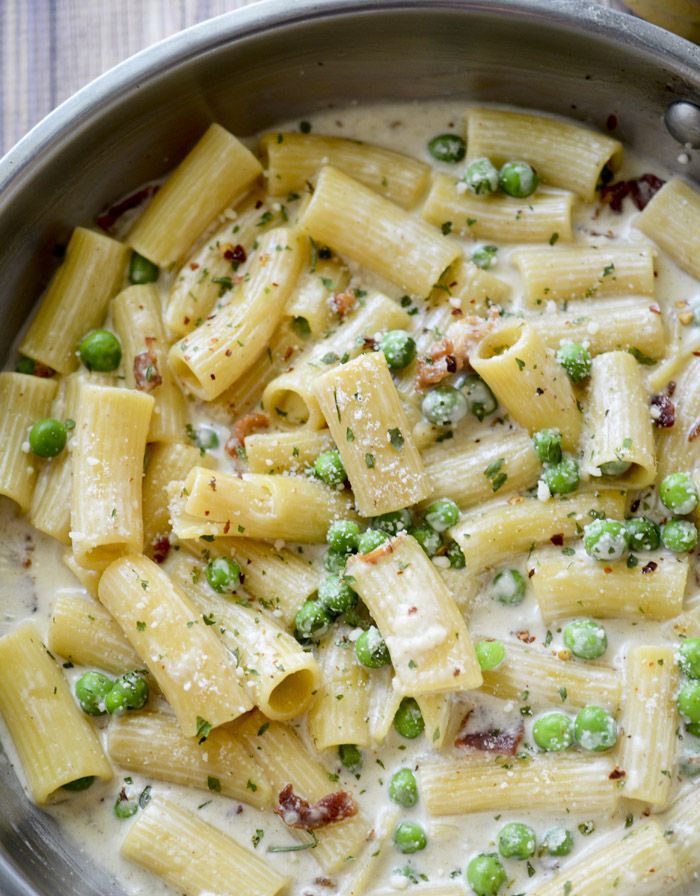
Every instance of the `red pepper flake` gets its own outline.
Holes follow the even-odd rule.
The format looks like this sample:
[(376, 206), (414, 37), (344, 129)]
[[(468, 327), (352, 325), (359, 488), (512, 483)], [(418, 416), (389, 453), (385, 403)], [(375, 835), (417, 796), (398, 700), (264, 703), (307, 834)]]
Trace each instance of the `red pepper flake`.
[(112, 206), (104, 213), (97, 217), (97, 223), (100, 228), (109, 233), (114, 225), (123, 214), (132, 209), (137, 207), (155, 194), (160, 187), (156, 185), (150, 185), (134, 193)]
[(511, 756), (516, 753), (524, 735), (524, 725), (521, 720), (516, 728), (502, 730), (502, 729), (491, 728), (484, 730), (466, 731), (471, 714), (471, 710), (464, 718), (454, 743), (456, 747)]
[(315, 803), (311, 804), (306, 800), (294, 793), (293, 784), (287, 784), (278, 797), (279, 805), (274, 808), (274, 812), (290, 827), (307, 830), (315, 830), (357, 815), (358, 807), (350, 794), (345, 791), (339, 791), (325, 795)]
[(700, 434), (700, 417), (694, 423), (689, 431), (687, 438), (687, 442), (692, 442), (696, 440)]
[(223, 534), (226, 535), (228, 534), (231, 525), (230, 520), (227, 520), (224, 525), (223, 530)]
[(654, 561), (649, 561), (641, 570), (642, 574), (649, 574), (653, 572), (658, 568), (658, 564)]
[(363, 339), (363, 343), (362, 345), (363, 349), (370, 351), (375, 351), (378, 349), (378, 345), (377, 340), (372, 337), (366, 336)]
[(649, 310), (653, 313), (660, 315), (661, 315), (662, 312), (660, 306), (656, 303), (654, 303), (649, 306)]
[(532, 635), (528, 630), (515, 631), (515, 636), (521, 641), (526, 644), (532, 643), (536, 640), (536, 636)]
[(668, 394), (660, 393), (653, 395), (650, 401), (652, 423), (659, 428), (672, 428), (675, 422), (675, 406)]
[(234, 270), (237, 270), (239, 266), (247, 260), (247, 254), (243, 246), (239, 244), (234, 245), (227, 244), (221, 248), (223, 248), (223, 255), (225, 259), (231, 261)]
[(193, 271), (197, 270), (200, 266), (201, 265), (197, 262), (192, 261), (189, 264), (190, 269)]
[(528, 579), (530, 579), (534, 576), (536, 571), (534, 570), (536, 569), (532, 568), (528, 570)]
[(561, 533), (557, 533), (550, 538), (551, 543), (556, 546), (562, 546), (564, 542), (564, 535)]
[(417, 613), (418, 608), (416, 606), (413, 606), (409, 607), (407, 612), (409, 616), (414, 614)]
[(154, 562), (158, 564), (162, 564), (168, 556), (171, 547), (168, 536), (161, 537), (163, 538), (155, 539), (151, 544), (151, 556)]
[(609, 566), (605, 566), (603, 569), (604, 573), (606, 574), (610, 574), (613, 572), (613, 568)]
[(622, 769), (618, 766), (615, 767), (608, 776), (610, 780), (618, 780), (626, 778), (626, 771)]
[(158, 364), (158, 360), (152, 349), (152, 347), (156, 340), (154, 337), (145, 337), (146, 350), (136, 355), (133, 362), (133, 374), (135, 379), (136, 389), (149, 393), (163, 382), (162, 377), (159, 372)]

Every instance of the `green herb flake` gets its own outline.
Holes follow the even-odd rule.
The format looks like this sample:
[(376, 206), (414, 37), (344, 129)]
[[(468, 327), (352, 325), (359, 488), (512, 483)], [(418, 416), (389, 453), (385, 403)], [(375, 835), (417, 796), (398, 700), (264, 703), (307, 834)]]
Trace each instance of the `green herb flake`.
[(365, 463), (368, 468), (375, 468), (375, 456), (371, 453), (365, 453)]
[(212, 725), (205, 719), (197, 715), (196, 720), (196, 735), (199, 739), (200, 744), (206, 740), (212, 729)]
[(400, 451), (404, 444), (404, 438), (399, 428), (393, 428), (388, 431), (389, 442), (396, 451)]
[(221, 784), (220, 780), (216, 777), (212, 776), (208, 776), (207, 780), (208, 790), (215, 792), (221, 792)]

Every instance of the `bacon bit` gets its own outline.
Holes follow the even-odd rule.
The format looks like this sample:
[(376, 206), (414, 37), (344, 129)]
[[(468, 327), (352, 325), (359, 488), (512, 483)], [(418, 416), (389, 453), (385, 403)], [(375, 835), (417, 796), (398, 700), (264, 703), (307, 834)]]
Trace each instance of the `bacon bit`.
[(330, 305), (332, 310), (342, 319), (349, 313), (357, 302), (357, 298), (354, 292), (351, 291), (333, 292), (330, 301)]
[(492, 307), (487, 318), (471, 315), (457, 321), (450, 325), (447, 337), (435, 343), (430, 349), (426, 358), (419, 359), (417, 367), (416, 388), (422, 390), (441, 381), (451, 374), (463, 370), (471, 370), (469, 356), (479, 342), (490, 333), (500, 318), (499, 312)]
[(658, 564), (654, 561), (649, 561), (641, 570), (642, 574), (649, 574), (653, 572), (658, 568)]
[(557, 533), (550, 538), (551, 543), (556, 546), (562, 546), (564, 542), (564, 537), (563, 533)]
[(410, 606), (407, 611), (408, 615), (413, 615), (418, 612), (418, 608), (415, 606)]
[(700, 417), (694, 423), (688, 432), (687, 441), (692, 442), (696, 440), (700, 434)]
[(461, 726), (454, 743), (456, 747), (464, 747), (474, 750), (512, 756), (516, 753), (524, 735), (524, 725), (521, 720), (517, 728), (506, 730), (494, 729), (471, 732), (465, 731), (471, 714), (471, 710), (462, 721)]
[(649, 306), (649, 310), (653, 313), (661, 315), (662, 312), (660, 306), (656, 303), (654, 303)]
[(364, 336), (362, 345), (363, 349), (370, 351), (375, 351), (378, 349), (378, 345), (377, 340), (372, 337)]
[(137, 389), (149, 393), (163, 382), (162, 377), (159, 372), (157, 358), (151, 347), (157, 340), (153, 337), (145, 337), (146, 350), (138, 354), (134, 357), (133, 368), (133, 372)]
[(155, 540), (151, 543), (151, 556), (154, 562), (158, 564), (162, 564), (168, 556), (171, 546), (168, 536), (163, 537)]
[(328, 794), (312, 804), (295, 794), (292, 784), (287, 784), (279, 795), (279, 805), (272, 810), (290, 827), (308, 830), (315, 830), (357, 815), (358, 807), (350, 794), (345, 791), (340, 791)]
[(515, 631), (516, 637), (522, 642), (526, 644), (532, 643), (536, 640), (536, 636), (532, 635), (528, 630)]
[(610, 206), (611, 210), (617, 213), (621, 213), (624, 200), (628, 195), (638, 210), (642, 211), (660, 188), (664, 185), (665, 181), (650, 173), (645, 173), (639, 177), (603, 186), (600, 192), (601, 201)]
[(265, 414), (257, 412), (253, 412), (244, 415), (237, 420), (233, 427), (232, 433), (225, 445), (225, 450), (228, 455), (234, 458), (240, 458), (241, 451), (244, 447), (246, 437), (252, 433), (260, 429), (264, 429), (269, 427), (269, 417)]
[(610, 574), (613, 572), (613, 568), (609, 566), (605, 566), (603, 569), (604, 573), (606, 574)]
[(606, 120), (606, 128), (608, 131), (612, 131), (616, 129), (618, 125), (618, 120), (616, 115), (610, 114)]
[(609, 780), (615, 780), (624, 779), (626, 776), (626, 771), (622, 769), (617, 765), (609, 775)]
[(318, 877), (314, 879), (314, 884), (326, 888), (335, 888), (335, 882), (328, 878), (322, 877)]
[(659, 428), (672, 428), (675, 422), (675, 406), (668, 394), (659, 393), (653, 395), (650, 401), (652, 423)]
[(97, 223), (100, 228), (109, 233), (114, 225), (123, 214), (132, 209), (140, 205), (152, 196), (158, 191), (159, 186), (155, 185), (150, 185), (134, 193), (112, 206), (104, 213), (97, 217)]
[(40, 378), (51, 378), (55, 375), (56, 371), (49, 366), (45, 365), (38, 361), (34, 361), (33, 375)]

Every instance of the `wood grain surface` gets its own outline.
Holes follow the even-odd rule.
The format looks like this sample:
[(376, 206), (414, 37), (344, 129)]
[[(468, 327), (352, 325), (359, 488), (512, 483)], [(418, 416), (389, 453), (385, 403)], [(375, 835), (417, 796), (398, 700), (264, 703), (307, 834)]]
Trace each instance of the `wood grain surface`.
[[(102, 73), (140, 50), (200, 21), (260, 1), (256, 0), (0, 0), (0, 74), (2, 78), (0, 118), (0, 154), (6, 152), (34, 125), (57, 105)], [(602, 5), (622, 8), (620, 0), (595, 0)]]

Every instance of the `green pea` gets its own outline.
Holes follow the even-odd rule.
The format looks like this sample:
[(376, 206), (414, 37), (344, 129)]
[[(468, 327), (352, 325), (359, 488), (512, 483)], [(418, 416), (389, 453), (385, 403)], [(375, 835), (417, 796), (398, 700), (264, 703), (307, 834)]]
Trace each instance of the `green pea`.
[(504, 661), (506, 654), (506, 649), (504, 643), (498, 640), (480, 640), (475, 645), (475, 650), (478, 662), (482, 670), (486, 671), (490, 671), (498, 667)]
[(558, 429), (550, 428), (538, 431), (533, 435), (532, 440), (536, 453), (540, 462), (550, 464), (557, 464), (562, 460), (561, 434)]
[(620, 460), (616, 460), (600, 464), (598, 468), (603, 476), (612, 477), (618, 477), (624, 475), (629, 470), (632, 465), (631, 462)]
[(149, 687), (145, 677), (137, 672), (128, 672), (116, 680), (104, 699), (104, 704), (108, 713), (118, 715), (128, 710), (137, 710), (143, 708), (149, 698)]
[(678, 652), (678, 662), (683, 673), (690, 678), (695, 679), (700, 679), (700, 638), (689, 638), (681, 643)]
[(700, 722), (686, 722), (685, 728), (688, 733), (695, 737), (700, 738)]
[(699, 501), (698, 490), (693, 478), (689, 473), (678, 472), (665, 476), (659, 487), (659, 497), (666, 508), (672, 512), (682, 516), (692, 513), (698, 505)]
[(406, 854), (412, 854), (421, 851), (427, 847), (427, 837), (424, 830), (418, 823), (411, 821), (404, 821), (397, 826), (394, 832), (394, 844), (401, 853)]
[(346, 563), (349, 555), (346, 551), (329, 548), (324, 557), (324, 567), (328, 572), (338, 574), (342, 573), (345, 569)]
[(373, 626), (362, 632), (355, 643), (355, 653), (358, 660), (362, 665), (368, 668), (375, 669), (390, 665), (391, 659), (388, 649), (385, 642), (376, 626)]
[(105, 698), (111, 690), (114, 684), (112, 679), (100, 672), (91, 671), (83, 674), (75, 683), (75, 690), (76, 696), (83, 711), (90, 715), (97, 716), (105, 713)]
[(107, 330), (99, 329), (90, 332), (84, 336), (79, 345), (79, 353), (81, 361), (89, 371), (108, 372), (114, 371), (119, 367), (122, 356), (121, 344), (115, 334)]
[(584, 659), (596, 659), (604, 654), (608, 645), (606, 631), (601, 624), (591, 618), (582, 618), (574, 620), (566, 625), (563, 632), (563, 640), (565, 645), (574, 656)]
[(525, 580), (521, 573), (515, 569), (505, 569), (496, 574), (491, 583), (490, 590), (491, 596), (496, 599), (501, 603), (507, 605), (518, 605), (525, 599)]
[(391, 536), (395, 536), (398, 532), (407, 530), (412, 524), (412, 517), (410, 512), (406, 509), (401, 509), (397, 511), (388, 512), (373, 519), (371, 523), (371, 528), (381, 530)]
[(476, 374), (469, 374), (463, 381), (462, 387), (468, 406), (469, 412), (481, 421), (486, 417), (495, 412), (498, 406), (497, 400), (488, 385)]
[(442, 543), (440, 534), (433, 529), (428, 523), (424, 522), (414, 526), (410, 527), (408, 532), (420, 545), (429, 557), (433, 557), (440, 548)]
[(410, 697), (404, 697), (401, 702), (393, 720), (393, 725), (396, 731), (403, 737), (409, 739), (415, 739), (423, 732), (425, 725), (420, 709), (415, 699)]
[(466, 566), (466, 560), (460, 547), (456, 541), (452, 540), (448, 542), (446, 549), (446, 555), (450, 563), (450, 567), (454, 569), (464, 569)]
[(387, 532), (379, 529), (369, 529), (360, 535), (358, 542), (358, 553), (363, 554), (370, 553), (381, 545), (391, 537)]
[(497, 169), (488, 158), (478, 158), (473, 160), (467, 165), (463, 179), (468, 189), (473, 193), (477, 195), (488, 195), (497, 191), (499, 187), (499, 174)]
[(482, 853), (470, 860), (466, 872), (466, 879), (475, 896), (496, 896), (508, 878), (504, 867), (496, 853)]
[(670, 550), (679, 553), (692, 551), (696, 546), (698, 542), (698, 532), (696, 526), (692, 522), (685, 520), (672, 520), (661, 527), (661, 540), (664, 546)]
[(124, 790), (122, 790), (115, 801), (114, 808), (114, 813), (116, 817), (122, 820), (132, 817), (138, 810), (138, 800), (127, 797), (127, 796)]
[(222, 556), (209, 561), (206, 567), (206, 578), (208, 583), (212, 589), (219, 593), (231, 593), (236, 591), (240, 584), (240, 580), (241, 571), (239, 565), (231, 558)]
[(295, 630), (297, 638), (301, 640), (318, 640), (324, 636), (331, 625), (331, 620), (327, 612), (320, 602), (309, 598), (304, 602), (295, 615)]
[(534, 742), (541, 750), (548, 752), (560, 752), (570, 747), (573, 742), (573, 728), (572, 721), (569, 716), (557, 711), (541, 715), (534, 723), (532, 731)]
[(517, 822), (510, 822), (502, 827), (498, 834), (497, 840), (499, 853), (505, 858), (512, 858), (523, 860), (531, 858), (535, 853), (537, 845), (535, 831), (527, 825)]
[(627, 541), (631, 550), (636, 551), (654, 551), (660, 546), (660, 530), (658, 525), (650, 519), (646, 517), (634, 517), (625, 521), (625, 525)]
[(341, 744), (338, 748), (338, 753), (341, 764), (350, 771), (357, 771), (363, 766), (363, 757), (361, 752), (357, 746), (352, 744)]
[(610, 561), (620, 559), (627, 551), (628, 547), (626, 527), (624, 523), (610, 519), (597, 519), (584, 527), (584, 536), (583, 541), (586, 552), (590, 557), (600, 561)]
[(552, 495), (561, 495), (570, 493), (574, 491), (579, 487), (580, 481), (580, 477), (578, 464), (576, 460), (573, 456), (565, 454), (559, 462), (548, 466), (543, 470), (542, 477)]
[(431, 156), (438, 161), (450, 163), (456, 163), (464, 159), (466, 152), (466, 144), (464, 139), (459, 135), (452, 133), (443, 133), (432, 138), (428, 143), (428, 150)]
[(62, 789), (73, 792), (85, 791), (91, 787), (95, 780), (95, 776), (86, 776), (74, 780), (63, 785), (62, 784)]
[(34, 375), (36, 367), (36, 362), (32, 359), (24, 355), (20, 355), (15, 367), (16, 372), (28, 375)]
[(571, 342), (561, 346), (557, 353), (557, 359), (560, 364), (565, 370), (571, 381), (575, 383), (580, 383), (589, 378), (591, 372), (592, 358), (590, 351), (579, 343)]
[(533, 167), (526, 162), (518, 160), (514, 160), (505, 163), (501, 168), (498, 175), (499, 185), (502, 191), (508, 195), (517, 198), (526, 198), (534, 193), (539, 183), (539, 178)]
[(358, 595), (341, 575), (328, 575), (318, 588), (318, 600), (329, 616), (334, 617), (338, 616), (355, 606), (358, 600)]
[(442, 498), (431, 503), (427, 508), (425, 512), (425, 520), (435, 531), (441, 533), (453, 526), (458, 522), (460, 514), (458, 505), (452, 500), (448, 498)]
[(416, 778), (412, 770), (408, 768), (402, 768), (392, 776), (389, 785), (389, 795), (392, 800), (404, 808), (411, 808), (417, 804), (418, 800), (418, 794)]
[(131, 284), (145, 284), (155, 282), (159, 279), (159, 270), (158, 266), (143, 256), (134, 251), (131, 256), (128, 277)]
[(478, 267), (485, 270), (489, 269), (492, 265), (495, 259), (498, 250), (496, 246), (490, 245), (486, 245), (474, 249), (471, 255), (472, 262)]
[(542, 842), (544, 848), (549, 855), (556, 856), (565, 856), (569, 854), (573, 848), (574, 842), (573, 836), (570, 831), (559, 825), (548, 830), (545, 834)]
[(468, 408), (467, 400), (462, 392), (450, 385), (440, 385), (427, 392), (422, 401), (421, 408), (423, 416), (432, 423), (442, 426), (454, 425), (466, 415)]
[(416, 355), (416, 344), (413, 338), (404, 330), (392, 330), (384, 334), (380, 340), (379, 347), (384, 354), (388, 364), (391, 369), (399, 370), (404, 368), (410, 364), (414, 359)]
[(678, 692), (677, 701), (679, 711), (689, 723), (700, 723), (700, 681), (692, 680), (682, 684)]
[(585, 750), (599, 752), (611, 749), (617, 743), (617, 726), (613, 717), (602, 707), (590, 705), (580, 710), (576, 716), (574, 724), (574, 731), (576, 743)]
[(67, 439), (67, 432), (63, 423), (54, 418), (46, 418), (35, 422), (30, 431), (29, 438), (30, 450), (36, 455), (43, 458), (49, 458), (58, 455), (65, 447)]
[(326, 484), (332, 487), (336, 487), (342, 485), (347, 480), (347, 475), (338, 451), (336, 450), (329, 450), (319, 455), (314, 462), (313, 469), (316, 476)]
[(349, 627), (353, 628), (359, 628), (365, 630), (369, 628), (372, 624), (372, 620), (365, 605), (358, 599), (357, 603), (352, 607), (344, 612), (344, 620)]
[(328, 529), (326, 539), (328, 544), (331, 549), (341, 552), (350, 553), (357, 550), (360, 533), (360, 528), (357, 523), (351, 520), (337, 520), (332, 523)]

